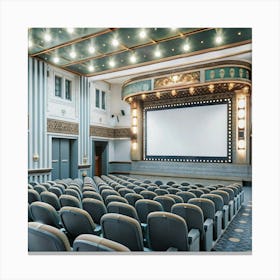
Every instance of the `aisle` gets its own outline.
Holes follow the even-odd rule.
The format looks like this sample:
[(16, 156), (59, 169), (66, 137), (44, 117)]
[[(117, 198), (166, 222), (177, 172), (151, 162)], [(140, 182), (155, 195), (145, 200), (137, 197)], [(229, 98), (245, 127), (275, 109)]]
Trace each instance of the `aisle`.
[(252, 249), (252, 187), (243, 187), (245, 194), (244, 202), (239, 212), (233, 220), (229, 226), (226, 231), (217, 243), (213, 250), (214, 251), (234, 252), (238, 252), (251, 251)]

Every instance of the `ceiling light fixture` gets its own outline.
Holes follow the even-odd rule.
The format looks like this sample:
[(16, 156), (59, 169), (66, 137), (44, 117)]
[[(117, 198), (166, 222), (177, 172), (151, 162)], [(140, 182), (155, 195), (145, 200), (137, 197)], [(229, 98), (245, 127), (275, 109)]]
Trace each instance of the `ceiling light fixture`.
[(93, 46), (89, 46), (88, 51), (88, 52), (92, 54), (93, 53), (95, 52), (95, 48)]
[(50, 34), (48, 33), (47, 32), (44, 36), (44, 40), (47, 42), (51, 41), (52, 38)]
[(141, 30), (139, 34), (140, 38), (142, 38), (142, 39), (146, 37), (146, 31), (145, 30)]
[(92, 72), (93, 70), (94, 72), (94, 68), (95, 69), (93, 65), (89, 65), (88, 68), (88, 70)]
[(59, 61), (59, 57), (55, 56), (57, 57), (54, 57), (53, 61), (55, 62), (53, 63), (58, 63)]
[(119, 45), (119, 41), (117, 39), (113, 39), (112, 41), (112, 45), (116, 47)]
[(109, 65), (112, 67), (116, 66), (115, 65), (115, 63), (112, 59), (110, 62), (109, 60)]
[(74, 28), (67, 28), (67, 32), (70, 34), (74, 33)]
[(189, 51), (190, 50), (190, 46), (187, 42), (183, 47), (184, 51)]
[(71, 51), (69, 55), (70, 55), (70, 57), (74, 59), (74, 57), (75, 59), (77, 55), (75, 51)]
[(215, 38), (215, 42), (218, 44), (222, 43), (223, 40), (221, 36), (219, 35)]
[(136, 62), (136, 57), (133, 53), (133, 55), (131, 55), (130, 60), (133, 64), (134, 63)]
[(161, 56), (161, 52), (158, 50), (156, 50), (155, 53), (155, 57), (160, 57)]

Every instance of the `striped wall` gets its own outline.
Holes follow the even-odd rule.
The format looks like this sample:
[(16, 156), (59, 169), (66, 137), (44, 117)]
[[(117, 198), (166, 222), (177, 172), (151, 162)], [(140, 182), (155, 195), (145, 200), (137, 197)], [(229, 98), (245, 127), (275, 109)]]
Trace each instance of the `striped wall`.
[[(46, 122), (47, 93), (47, 64), (32, 58), (29, 58), (28, 63), (28, 113), (29, 111), (28, 120), (28, 169), (30, 170), (29, 179), (31, 181), (44, 181), (49, 179), (50, 173), (46, 171), (50, 168), (48, 165), (48, 148), (46, 132), (47, 123)], [(34, 169), (38, 172), (33, 173)]]

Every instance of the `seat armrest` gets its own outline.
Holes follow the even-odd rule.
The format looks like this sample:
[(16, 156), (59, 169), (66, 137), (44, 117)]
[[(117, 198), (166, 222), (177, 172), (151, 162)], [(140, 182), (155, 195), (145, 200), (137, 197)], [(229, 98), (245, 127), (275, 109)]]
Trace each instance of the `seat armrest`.
[(102, 231), (101, 225), (96, 225), (95, 230), (94, 228), (94, 233), (95, 235), (99, 235), (103, 232)]
[(199, 238), (200, 238), (200, 233), (198, 229), (191, 229), (188, 233), (188, 244), (190, 244), (195, 240)]
[(205, 222), (204, 223), (204, 230), (207, 231), (210, 226), (213, 225), (213, 220), (208, 218), (208, 220), (207, 218)]
[(176, 252), (179, 250), (177, 248), (173, 247), (169, 247), (167, 250), (167, 252)]
[(222, 211), (217, 211), (215, 214), (215, 221), (216, 221), (220, 218), (218, 217), (222, 217), (223, 213)]

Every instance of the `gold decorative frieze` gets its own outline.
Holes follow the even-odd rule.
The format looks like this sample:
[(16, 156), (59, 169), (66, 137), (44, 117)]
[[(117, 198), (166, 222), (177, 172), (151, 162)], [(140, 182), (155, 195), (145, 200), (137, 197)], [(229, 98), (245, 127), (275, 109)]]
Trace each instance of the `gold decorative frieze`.
[(65, 134), (78, 135), (79, 133), (79, 124), (77, 123), (75, 123), (64, 121), (53, 119), (47, 119), (47, 132), (58, 133)]
[(194, 72), (188, 73), (175, 73), (171, 75), (155, 79), (154, 82), (154, 89), (156, 89), (173, 86), (193, 84), (194, 83), (198, 83), (200, 80), (200, 72), (198, 71)]
[(97, 126), (90, 126), (90, 136), (102, 137), (107, 138), (129, 138), (130, 136), (130, 128), (112, 128)]
[(118, 129), (114, 129), (114, 137), (117, 138), (129, 138), (131, 136), (131, 132), (130, 128), (116, 128)]
[(112, 128), (97, 126), (90, 126), (90, 136), (102, 137), (109, 138), (113, 138), (114, 136), (114, 129)]

